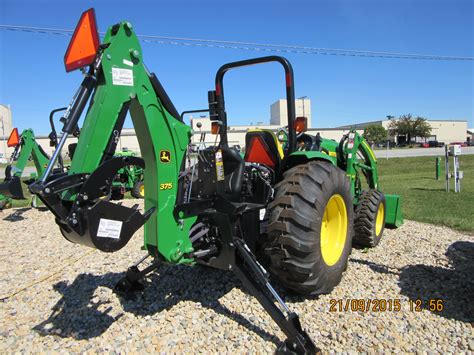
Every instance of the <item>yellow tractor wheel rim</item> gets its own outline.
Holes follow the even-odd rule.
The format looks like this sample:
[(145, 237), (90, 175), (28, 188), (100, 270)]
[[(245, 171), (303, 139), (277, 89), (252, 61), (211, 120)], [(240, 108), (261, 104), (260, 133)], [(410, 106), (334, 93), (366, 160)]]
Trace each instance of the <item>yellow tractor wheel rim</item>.
[(139, 189), (140, 196), (143, 197), (145, 196), (145, 189), (144, 185), (141, 185)]
[(343, 252), (347, 236), (348, 219), (346, 205), (342, 196), (338, 194), (334, 194), (329, 200), (326, 206), (322, 220), (321, 233), (321, 251), (324, 262), (329, 266), (336, 264), (340, 258)]
[(380, 203), (377, 213), (376, 220), (376, 235), (377, 237), (380, 236), (381, 231), (382, 231), (384, 219), (384, 204), (382, 203)]

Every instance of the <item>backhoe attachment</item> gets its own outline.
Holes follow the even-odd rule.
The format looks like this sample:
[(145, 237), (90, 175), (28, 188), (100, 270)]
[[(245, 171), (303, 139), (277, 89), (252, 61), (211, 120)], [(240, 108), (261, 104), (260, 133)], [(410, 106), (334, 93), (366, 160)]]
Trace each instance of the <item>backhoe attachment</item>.
[[(10, 159), (10, 163), (6, 168), (4, 181), (0, 185), (0, 201), (3, 194), (4, 198), (21, 199), (25, 199), (22, 188), (21, 179), (24, 170), (30, 158), (32, 159), (36, 168), (36, 172), (30, 180), (24, 182), (27, 184), (31, 183), (35, 178), (41, 176), (49, 162), (49, 157), (36, 141), (33, 131), (29, 129), (24, 130), (19, 136), (16, 128), (15, 128), (9, 138), (9, 147), (15, 147)], [(19, 137), (10, 145), (13, 136)]]

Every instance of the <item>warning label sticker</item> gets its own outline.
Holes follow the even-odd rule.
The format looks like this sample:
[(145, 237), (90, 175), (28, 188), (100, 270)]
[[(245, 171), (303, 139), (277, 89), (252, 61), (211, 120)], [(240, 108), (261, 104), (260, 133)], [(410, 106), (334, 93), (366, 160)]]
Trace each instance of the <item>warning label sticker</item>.
[(132, 86), (134, 85), (133, 80), (133, 70), (129, 69), (116, 68), (112, 68), (112, 75), (113, 85), (128, 86)]
[(224, 172), (224, 168), (222, 155), (222, 151), (220, 149), (215, 153), (216, 165), (217, 181), (224, 181), (225, 177)]
[(121, 221), (112, 220), (101, 218), (99, 224), (98, 232), (97, 233), (97, 237), (111, 238), (115, 239), (119, 239), (123, 222)]

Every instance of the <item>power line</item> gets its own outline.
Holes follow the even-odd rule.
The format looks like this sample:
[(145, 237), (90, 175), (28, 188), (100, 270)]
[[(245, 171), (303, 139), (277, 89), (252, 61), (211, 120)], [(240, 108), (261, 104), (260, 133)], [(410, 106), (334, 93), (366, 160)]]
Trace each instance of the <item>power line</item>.
[[(430, 55), (406, 53), (344, 49), (334, 48), (323, 48), (293, 45), (263, 43), (236, 41), (229, 41), (210, 39), (179, 37), (152, 35), (137, 35), (143, 42), (160, 44), (165, 45), (188, 46), (210, 48), (242, 50), (262, 52), (299, 54), (314, 55), (326, 55), (381, 58), (421, 60), (456, 61), (474, 61), (474, 57), (435, 55)], [(27, 26), (0, 25), (0, 30), (29, 32), (42, 34), (71, 36), (74, 30), (52, 28), (48, 28)], [(99, 34), (103, 35), (106, 33), (102, 32)]]

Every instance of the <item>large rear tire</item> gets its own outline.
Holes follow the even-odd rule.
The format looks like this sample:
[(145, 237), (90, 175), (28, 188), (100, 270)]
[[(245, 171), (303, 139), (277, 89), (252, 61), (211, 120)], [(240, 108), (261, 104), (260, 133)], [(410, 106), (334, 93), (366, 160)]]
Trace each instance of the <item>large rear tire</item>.
[(270, 270), (285, 287), (302, 294), (311, 295), (329, 293), (339, 283), (346, 268), (352, 244), (353, 222), (353, 207), (349, 181), (343, 171), (330, 163), (323, 161), (312, 161), (306, 164), (296, 166), (285, 172), (283, 180), (275, 186), (275, 198), (269, 205), (269, 220), (265, 252), (269, 259)]
[(386, 201), (383, 193), (379, 191), (370, 189), (362, 192), (357, 206), (355, 211), (356, 217), (355, 215), (354, 229), (355, 233), (354, 238), (354, 245), (362, 247), (374, 247), (379, 244), (384, 230), (386, 213)]

